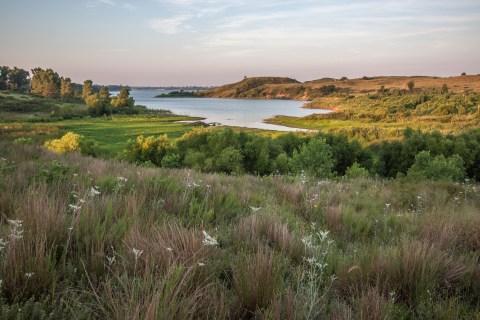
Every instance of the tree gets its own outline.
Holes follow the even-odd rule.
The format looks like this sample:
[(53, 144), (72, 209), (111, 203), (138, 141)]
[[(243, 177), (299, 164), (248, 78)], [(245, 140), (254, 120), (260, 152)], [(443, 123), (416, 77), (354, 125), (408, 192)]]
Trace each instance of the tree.
[(74, 96), (74, 89), (70, 78), (63, 78), (62, 76), (61, 80), (60, 89), (60, 96), (63, 98), (70, 98)]
[(32, 93), (47, 97), (54, 97), (58, 96), (60, 89), (60, 78), (58, 74), (51, 69), (47, 69), (45, 70), (41, 68), (32, 69), (31, 90)]
[(83, 85), (82, 92), (82, 98), (85, 100), (90, 96), (93, 94), (93, 84), (92, 80), (85, 80)]
[(408, 173), (409, 176), (418, 177), (422, 177), (435, 180), (445, 180), (462, 181), (465, 177), (465, 170), (464, 163), (461, 157), (455, 154), (447, 158), (442, 155), (434, 157), (431, 156), (429, 151), (422, 151), (416, 155), (414, 164), (409, 168)]
[(112, 98), (111, 101), (111, 105), (117, 108), (132, 108), (134, 105), (134, 99), (130, 97), (129, 98), (130, 93), (130, 89), (128, 88), (122, 88), (117, 96)]
[(413, 90), (415, 86), (415, 85), (414, 81), (410, 80), (412, 81), (407, 82), (407, 87), (409, 91), (413, 91)]
[(308, 144), (303, 144), (298, 152), (295, 150), (291, 161), (291, 165), (294, 172), (298, 174), (303, 171), (310, 175), (320, 178), (325, 178), (329, 176), (334, 166), (331, 147), (326, 143), (325, 139), (319, 138), (312, 139)]
[(29, 72), (23, 69), (22, 69), (15, 67), (14, 68), (9, 70), (7, 75), (8, 79), (8, 86), (11, 90), (16, 91), (24, 91), (27, 87), (29, 83)]
[(0, 69), (0, 90), (5, 90), (7, 89), (8, 81), (8, 74), (10, 70), (11, 69), (7, 66), (1, 66)]

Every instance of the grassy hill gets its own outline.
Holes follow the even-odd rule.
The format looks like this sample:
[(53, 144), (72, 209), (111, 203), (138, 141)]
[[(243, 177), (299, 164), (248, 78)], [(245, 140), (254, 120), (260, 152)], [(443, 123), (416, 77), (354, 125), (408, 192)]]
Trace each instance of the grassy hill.
[(226, 98), (290, 98), (290, 96), (285, 96), (283, 92), (285, 87), (290, 88), (289, 84), (294, 86), (301, 83), (296, 80), (284, 77), (254, 77), (250, 78), (246, 78), (237, 83), (229, 84), (209, 90), (200, 92), (199, 94), (205, 97)]
[(480, 75), (469, 75), (465, 76), (445, 77), (413, 76), (390, 76), (366, 77), (355, 79), (351, 79), (339, 80), (331, 78), (324, 78), (302, 83), (290, 78), (268, 77), (257, 77), (247, 78), (239, 82), (222, 86), (214, 89), (201, 92), (201, 95), (206, 97), (227, 98), (258, 98), (311, 100), (325, 95), (331, 93), (334, 85), (337, 92), (359, 95), (376, 92), (381, 88), (393, 90), (396, 89), (403, 90), (408, 88), (406, 84), (412, 80), (415, 84), (415, 88), (422, 90), (441, 89), (446, 83), (451, 93), (458, 93), (467, 91), (476, 92), (480, 92)]

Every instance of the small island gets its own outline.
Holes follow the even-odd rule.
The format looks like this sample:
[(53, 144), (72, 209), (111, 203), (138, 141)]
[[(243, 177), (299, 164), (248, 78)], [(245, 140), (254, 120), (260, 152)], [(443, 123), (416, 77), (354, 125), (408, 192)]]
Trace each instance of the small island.
[(177, 98), (194, 97), (198, 97), (197, 93), (193, 91), (190, 91), (181, 90), (177, 91), (172, 91), (168, 93), (160, 94), (155, 96), (155, 98), (172, 98), (170, 97)]

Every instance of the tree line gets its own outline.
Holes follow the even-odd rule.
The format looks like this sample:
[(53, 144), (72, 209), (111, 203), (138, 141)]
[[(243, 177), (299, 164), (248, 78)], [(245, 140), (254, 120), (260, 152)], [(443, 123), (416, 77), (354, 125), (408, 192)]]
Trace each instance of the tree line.
[(471, 130), (458, 135), (443, 135), (438, 132), (425, 133), (409, 129), (405, 130), (403, 139), (398, 141), (386, 141), (379, 144), (363, 146), (356, 140), (350, 140), (344, 135), (318, 133), (313, 136), (290, 133), (273, 138), (242, 132), (236, 132), (230, 129), (220, 130), (212, 130), (208, 128), (199, 128), (189, 132), (174, 142), (170, 141), (166, 135), (145, 137), (140, 136), (130, 141), (122, 157), (132, 162), (153, 164), (157, 166), (173, 168), (187, 167), (205, 172), (250, 173), (259, 175), (282, 174), (303, 174), (320, 178), (336, 176), (351, 176), (366, 175), (393, 178), (405, 176), (413, 176), (417, 178), (442, 179), (461, 181), (466, 178), (474, 179), (480, 182), (480, 129)]
[(70, 102), (83, 102), (88, 106), (89, 114), (92, 116), (108, 115), (116, 113), (132, 114), (139, 113), (139, 108), (135, 108), (135, 101), (130, 95), (130, 87), (122, 87), (118, 95), (112, 98), (108, 86), (102, 86), (94, 85), (92, 80), (85, 80), (83, 84), (84, 85), (73, 83), (70, 78), (61, 76), (56, 72), (49, 68), (45, 69), (38, 67), (31, 70), (31, 73), (23, 69), (15, 67), (11, 68), (4, 66), (0, 66), (0, 90), (10, 90), (20, 92), (27, 92), (41, 97), (58, 98)]

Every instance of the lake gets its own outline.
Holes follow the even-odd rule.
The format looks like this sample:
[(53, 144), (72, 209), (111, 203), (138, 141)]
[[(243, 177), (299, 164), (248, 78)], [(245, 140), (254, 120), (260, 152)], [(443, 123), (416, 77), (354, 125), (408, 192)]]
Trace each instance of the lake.
[[(314, 113), (327, 113), (331, 110), (314, 109), (316, 110), (301, 108), (304, 102), (292, 100), (252, 99), (235, 99), (213, 98), (154, 98), (156, 95), (171, 92), (167, 90), (151, 89), (145, 90), (131, 90), (130, 94), (134, 99), (136, 104), (146, 106), (153, 109), (166, 109), (171, 111), (176, 114), (201, 117), (205, 118), (204, 122), (209, 123), (217, 122), (223, 125), (282, 131), (296, 131), (300, 129), (264, 123), (263, 120), (277, 115), (296, 116), (305, 116)], [(119, 92), (112, 92), (113, 96)]]

